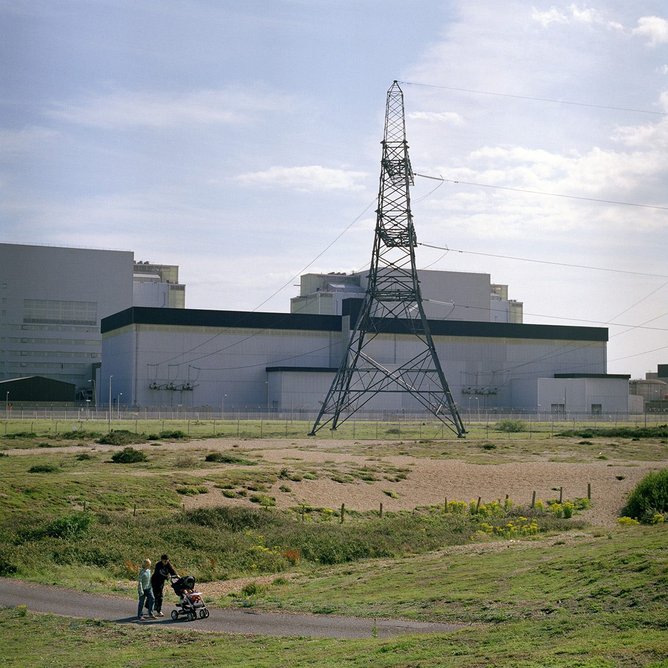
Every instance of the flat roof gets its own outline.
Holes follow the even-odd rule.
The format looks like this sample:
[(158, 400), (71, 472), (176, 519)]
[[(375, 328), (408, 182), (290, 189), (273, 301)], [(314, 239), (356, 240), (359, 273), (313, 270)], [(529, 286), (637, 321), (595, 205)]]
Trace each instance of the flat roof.
[[(343, 316), (294, 313), (279, 313), (143, 307), (132, 307), (102, 319), (101, 324), (102, 334), (131, 325), (151, 325), (233, 328), (248, 329), (322, 331), (341, 332)], [(431, 333), (436, 336), (478, 337), (522, 339), (591, 341), (606, 342), (608, 338), (608, 328), (465, 321), (429, 320)], [(408, 324), (414, 321), (388, 319), (374, 320), (377, 332), (382, 333), (411, 334)]]

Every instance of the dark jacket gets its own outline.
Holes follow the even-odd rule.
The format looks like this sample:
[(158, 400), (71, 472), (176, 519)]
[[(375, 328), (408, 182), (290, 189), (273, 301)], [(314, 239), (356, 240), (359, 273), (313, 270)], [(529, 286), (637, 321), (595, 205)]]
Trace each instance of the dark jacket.
[(155, 565), (155, 568), (151, 578), (151, 583), (154, 588), (157, 587), (162, 588), (166, 580), (171, 576), (178, 575), (169, 561), (166, 564), (159, 560)]

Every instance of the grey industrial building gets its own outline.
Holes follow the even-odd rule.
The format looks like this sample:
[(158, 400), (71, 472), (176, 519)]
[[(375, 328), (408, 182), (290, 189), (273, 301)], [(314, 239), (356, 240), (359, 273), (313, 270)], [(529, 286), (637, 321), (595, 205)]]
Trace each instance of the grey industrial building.
[[(318, 409), (339, 365), (359, 303), (355, 298), (342, 300), (343, 315), (131, 308), (104, 319), (102, 383), (113, 380), (112, 395), (122, 392), (123, 401), (134, 407), (208, 408), (215, 411), (243, 411), (312, 412)], [(594, 414), (625, 413), (628, 409), (628, 376), (606, 374), (607, 328), (535, 325), (447, 319), (430, 321), (435, 344), (455, 400), (462, 410), (539, 410), (556, 413), (576, 412)], [(414, 339), (389, 326), (377, 339), (375, 358), (392, 367), (410, 355)], [(419, 412), (408, 394), (379, 395), (367, 408), (373, 412)]]
[[(178, 281), (178, 266), (136, 262), (132, 252), (10, 244), (0, 244), (0, 381), (46, 378), (75, 386), (78, 399), (87, 398), (102, 406), (111, 402), (121, 407), (160, 407), (209, 408), (216, 411), (317, 411), (339, 364), (366, 285), (366, 274), (309, 274), (302, 277), (300, 295), (292, 300), (290, 313), (229, 312), (185, 309), (185, 286)], [(522, 303), (508, 298), (508, 286), (492, 283), (488, 274), (419, 270), (419, 278), (437, 350), (456, 402), (461, 410), (538, 410), (547, 412), (620, 413), (628, 411), (628, 377), (606, 374), (607, 329), (522, 324)], [(390, 367), (410, 355), (411, 338), (389, 327), (377, 340), (377, 357)], [(409, 396), (399, 393), (376, 398), (368, 407), (371, 411), (416, 411)], [(35, 380), (20, 380), (20, 387), (49, 387)]]
[[(133, 305), (159, 307), (184, 307), (185, 287), (178, 282), (178, 267), (171, 265), (155, 265), (145, 262), (135, 262), (131, 251), (102, 250), (0, 243), (0, 381), (41, 377), (72, 385), (76, 388), (75, 397), (95, 399), (96, 373), (101, 364), (102, 348), (100, 325), (102, 318), (123, 310)], [(4, 399), (19, 400), (13, 384), (7, 384)], [(44, 400), (44, 384), (34, 393), (35, 401)], [(61, 402), (63, 393), (52, 391), (52, 400)], [(21, 388), (39, 386), (34, 382), (27, 385), (23, 382)]]

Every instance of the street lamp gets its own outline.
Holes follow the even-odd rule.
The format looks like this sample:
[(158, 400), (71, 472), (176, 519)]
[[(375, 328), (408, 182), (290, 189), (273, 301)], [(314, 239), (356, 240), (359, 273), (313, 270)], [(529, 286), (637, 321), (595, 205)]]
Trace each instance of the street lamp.
[(92, 384), (93, 388), (93, 406), (96, 410), (97, 406), (96, 389), (96, 382), (94, 378), (87, 381)]
[(108, 409), (108, 428), (111, 432), (112, 409), (112, 381), (113, 375), (109, 375), (109, 395), (108, 400), (109, 398)]

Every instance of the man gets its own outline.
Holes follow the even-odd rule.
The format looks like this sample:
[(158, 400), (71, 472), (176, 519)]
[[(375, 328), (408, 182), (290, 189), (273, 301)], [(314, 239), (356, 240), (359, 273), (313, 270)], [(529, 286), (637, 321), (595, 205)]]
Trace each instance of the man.
[(153, 573), (151, 577), (151, 585), (155, 601), (155, 616), (163, 617), (162, 607), (163, 599), (163, 591), (166, 580), (172, 576), (179, 577), (171, 564), (168, 555), (163, 554), (160, 560), (156, 565)]

